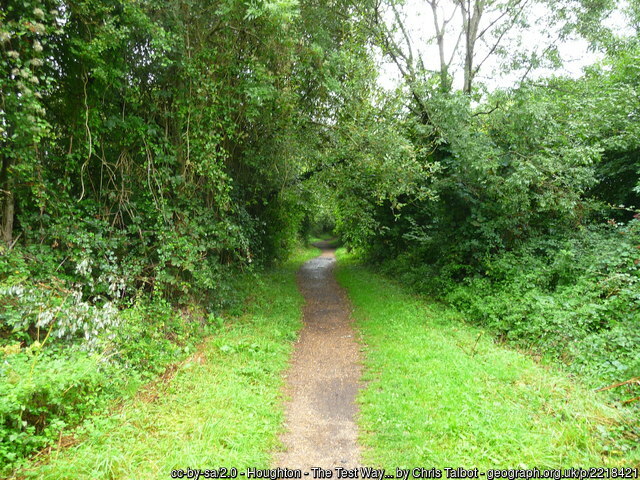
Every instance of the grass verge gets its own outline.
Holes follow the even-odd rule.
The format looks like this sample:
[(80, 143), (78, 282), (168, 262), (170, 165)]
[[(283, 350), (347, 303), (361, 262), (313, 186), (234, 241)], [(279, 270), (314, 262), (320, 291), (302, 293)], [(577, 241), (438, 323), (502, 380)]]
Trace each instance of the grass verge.
[(552, 368), (539, 365), (526, 355), (497, 344), (480, 329), (467, 325), (454, 310), (408, 293), (390, 281), (362, 267), (343, 251), (339, 251), (338, 281), (346, 288), (354, 306), (354, 316), (365, 346), (365, 387), (359, 394), (361, 441), (364, 447), (364, 463), (386, 468), (423, 466), (432, 467), (525, 468), (582, 467), (633, 464), (632, 453), (615, 450), (608, 438), (621, 416), (620, 412), (602, 405), (594, 393)]
[(278, 445), (277, 435), (281, 428), (283, 418), (281, 393), (282, 371), (286, 368), (294, 340), (301, 325), (301, 309), (303, 300), (296, 287), (294, 272), (303, 261), (316, 255), (316, 249), (300, 250), (284, 267), (256, 276), (247, 277), (239, 286), (248, 292), (249, 299), (246, 310), (242, 315), (220, 326), (219, 332), (203, 344), (197, 353), (179, 365), (170, 380), (153, 384), (111, 416), (95, 419), (86, 429), (78, 445), (52, 452), (43, 462), (21, 470), (12, 478), (65, 479), (147, 479), (170, 478), (171, 469), (234, 467), (268, 467), (271, 453)]

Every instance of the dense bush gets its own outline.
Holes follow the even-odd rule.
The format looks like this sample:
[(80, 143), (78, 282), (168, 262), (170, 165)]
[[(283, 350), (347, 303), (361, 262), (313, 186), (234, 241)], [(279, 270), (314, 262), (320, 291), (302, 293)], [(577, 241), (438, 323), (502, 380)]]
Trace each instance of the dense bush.
[(5, 288), (0, 299), (6, 308), (2, 317), (4, 329), (0, 357), (0, 463), (8, 468), (26, 455), (57, 440), (64, 428), (77, 425), (94, 414), (102, 412), (113, 400), (132, 393), (141, 383), (163, 372), (170, 365), (194, 351), (194, 344), (216, 328), (217, 316), (205, 315), (200, 307), (178, 312), (166, 301), (141, 298), (131, 307), (111, 310), (105, 322), (104, 308), (46, 294), (32, 287), (32, 295), (16, 295), (24, 286)]
[[(182, 302), (170, 303), (165, 285), (155, 287), (152, 295), (134, 280), (130, 264), (117, 259), (110, 247), (112, 241), (86, 229), (74, 238), (68, 237), (68, 257), (59, 263), (56, 249), (27, 247), (6, 252), (0, 258), (0, 406), (0, 464), (6, 469), (20, 462), (25, 456), (56, 441), (64, 431), (105, 410), (113, 400), (127, 395), (143, 382), (163, 372), (169, 364), (180, 360), (193, 351), (193, 346), (216, 326), (216, 315), (205, 313), (237, 302), (239, 295), (233, 294), (231, 280), (227, 280), (227, 289), (218, 291), (213, 303), (207, 295), (189, 307), (177, 308)], [(203, 290), (214, 285), (195, 278), (203, 283)]]
[[(429, 72), (422, 72), (426, 80), (408, 79), (410, 93), (384, 106), (397, 127), (394, 156), (379, 149), (379, 157), (393, 158), (396, 166), (414, 159), (424, 168), (421, 176), (405, 166), (390, 185), (384, 170), (375, 169), (375, 160), (344, 171), (346, 179), (335, 194), (337, 228), (348, 245), (360, 249), (365, 257), (402, 281), (460, 308), (474, 324), (485, 326), (502, 339), (565, 363), (568, 368), (589, 378), (596, 387), (640, 377), (640, 303), (640, 236), (638, 232), (639, 153), (638, 37), (631, 35), (613, 41), (603, 61), (586, 69), (582, 77), (575, 79), (556, 77), (525, 82), (517, 87), (483, 95), (430, 89)], [(620, 399), (634, 398), (633, 385), (614, 390)], [(637, 10), (630, 11), (633, 27), (637, 29)], [(375, 150), (371, 148), (353, 154), (358, 159)]]

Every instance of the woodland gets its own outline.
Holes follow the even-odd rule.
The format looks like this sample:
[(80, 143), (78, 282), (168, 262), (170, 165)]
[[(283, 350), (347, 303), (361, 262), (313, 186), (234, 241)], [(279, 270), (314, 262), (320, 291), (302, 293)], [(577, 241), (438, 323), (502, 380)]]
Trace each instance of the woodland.
[[(552, 364), (595, 389), (607, 389), (608, 401), (638, 418), (640, 376), (640, 4), (636, 0), (193, 0), (0, 0), (0, 476), (61, 439), (63, 434), (165, 372), (168, 366), (190, 355), (198, 343), (219, 331), (229, 315), (242, 311), (247, 289), (243, 279), (282, 264), (310, 236), (330, 232), (363, 263), (412, 290), (458, 310), (468, 323), (486, 329), (494, 339)], [(565, 73), (561, 45), (578, 38), (594, 60), (573, 76)], [(624, 427), (618, 449), (637, 443), (640, 428), (636, 422)], [(386, 68), (397, 76), (392, 88), (381, 84)], [(418, 5), (426, 11), (417, 28), (412, 9)]]

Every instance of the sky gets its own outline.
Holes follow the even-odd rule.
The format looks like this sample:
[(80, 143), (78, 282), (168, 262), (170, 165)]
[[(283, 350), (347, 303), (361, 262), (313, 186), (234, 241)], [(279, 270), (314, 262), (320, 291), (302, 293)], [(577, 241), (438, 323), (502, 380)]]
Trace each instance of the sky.
[[(539, 78), (553, 74), (570, 76), (576, 78), (582, 74), (584, 68), (602, 59), (602, 54), (589, 49), (589, 42), (576, 36), (557, 42), (558, 31), (549, 25), (550, 12), (546, 7), (531, 0), (523, 0), (527, 5), (525, 9), (530, 26), (524, 33), (506, 35), (502, 40), (503, 45), (516, 46), (527, 51), (537, 50), (542, 51), (551, 44), (556, 44), (562, 63), (561, 69), (540, 68), (532, 70), (526, 78)], [(424, 0), (406, 0), (401, 10), (414, 50), (420, 53), (427, 69), (439, 70), (439, 60), (437, 47), (433, 39), (435, 31), (431, 9)], [(523, 71), (510, 73), (501, 72), (506, 64), (504, 59), (494, 55), (489, 57), (482, 67), (475, 81), (485, 84), (489, 90), (515, 86), (521, 77)], [(447, 57), (451, 54), (460, 30), (460, 10), (454, 10), (454, 2), (450, 0), (440, 0), (439, 15), (441, 19), (453, 16), (445, 36), (445, 49)], [(395, 89), (401, 82), (399, 72), (394, 64), (378, 55), (380, 66), (379, 84), (387, 89)], [(626, 23), (622, 11), (627, 1), (618, 1), (618, 8), (604, 23), (620, 32), (626, 30)], [(454, 66), (454, 88), (462, 88), (462, 67)], [(484, 15), (481, 29), (493, 21), (503, 11), (498, 11)], [(479, 59), (484, 57), (491, 44), (487, 45), (478, 45)], [(389, 24), (393, 17), (390, 11), (387, 18)]]

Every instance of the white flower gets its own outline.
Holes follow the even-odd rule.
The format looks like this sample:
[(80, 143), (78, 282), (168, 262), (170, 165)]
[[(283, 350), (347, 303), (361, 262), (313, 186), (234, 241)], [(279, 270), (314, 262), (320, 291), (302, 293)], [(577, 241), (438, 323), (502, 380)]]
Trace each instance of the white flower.
[(20, 56), (18, 52), (12, 50), (7, 52), (7, 56), (12, 57), (10, 58), (18, 59)]
[(3, 43), (4, 43), (10, 40), (11, 38), (11, 36), (9, 32), (4, 31), (0, 31), (0, 42)]
[(43, 47), (41, 43), (37, 40), (35, 40), (33, 46), (34, 50), (37, 52), (41, 52), (43, 51)]
[(44, 20), (45, 16), (45, 14), (43, 10), (39, 8), (35, 8), (33, 12), (36, 17), (41, 20)]

